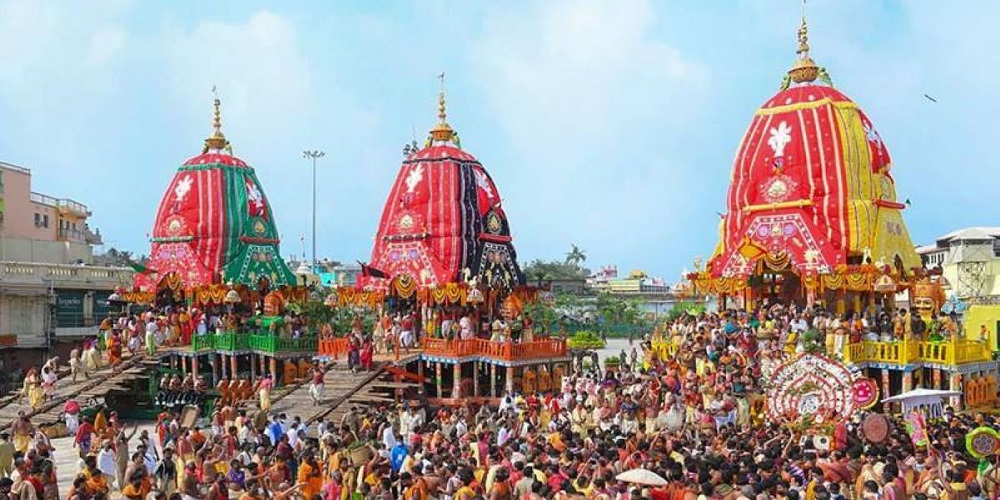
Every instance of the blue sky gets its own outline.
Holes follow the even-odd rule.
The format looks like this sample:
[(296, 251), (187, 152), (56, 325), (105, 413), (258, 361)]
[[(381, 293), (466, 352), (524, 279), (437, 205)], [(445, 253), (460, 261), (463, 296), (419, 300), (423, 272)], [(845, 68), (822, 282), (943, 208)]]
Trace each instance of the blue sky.
[[(198, 153), (210, 123), (211, 86), (217, 85), (223, 101), (224, 129), (237, 154), (256, 168), (277, 216), (285, 254), (302, 253), (301, 237), (310, 233), (310, 169), (301, 156), (302, 149), (325, 149), (320, 175), (318, 252), (344, 260), (367, 260), (383, 202), (400, 165), (402, 145), (415, 133), (420, 141), (434, 121), (438, 72), (447, 71), (450, 123), (461, 132), (463, 146), (483, 162), (501, 189), (521, 259), (560, 258), (573, 243), (588, 251), (588, 266), (617, 263), (621, 270), (640, 268), (672, 280), (696, 257), (707, 257), (713, 247), (735, 149), (755, 109), (774, 93), (793, 59), (800, 6), (795, 0), (673, 1), (622, 0), (335, 2), (174, 1), (170, 2), (0, 0), (0, 159), (33, 168), (35, 190), (86, 202), (94, 213), (93, 221), (111, 245), (143, 253), (159, 198), (180, 162)], [(813, 57), (830, 71), (836, 85), (864, 107), (891, 150), (900, 197), (914, 201), (905, 216), (914, 239), (922, 243), (961, 225), (996, 225), (994, 194), (1000, 175), (996, 162), (1000, 43), (1000, 3), (961, 1), (810, 0), (807, 8)]]

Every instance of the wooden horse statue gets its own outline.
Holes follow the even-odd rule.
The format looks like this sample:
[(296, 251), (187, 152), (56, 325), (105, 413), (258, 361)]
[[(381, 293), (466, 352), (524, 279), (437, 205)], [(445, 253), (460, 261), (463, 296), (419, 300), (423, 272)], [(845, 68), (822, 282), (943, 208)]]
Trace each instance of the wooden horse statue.
[(534, 393), (536, 388), (535, 383), (536, 376), (534, 372), (529, 369), (525, 369), (521, 379), (522, 385), (522, 394), (527, 395)]
[(551, 374), (545, 368), (540, 368), (538, 376), (537, 390), (543, 392), (553, 390)]
[(232, 397), (230, 391), (230, 383), (228, 379), (223, 379), (218, 382), (216, 388), (219, 393), (219, 405), (223, 406), (227, 405), (231, 403)]
[(243, 402), (252, 399), (253, 395), (253, 387), (249, 380), (245, 379), (240, 379), (234, 392), (236, 395), (236, 400), (233, 402), (236, 403)]
[(312, 364), (305, 358), (301, 358), (298, 363), (298, 378), (304, 380), (309, 378), (312, 368)]
[(296, 365), (293, 361), (287, 360), (283, 363), (283, 384), (288, 385), (294, 383), (297, 377), (297, 369)]

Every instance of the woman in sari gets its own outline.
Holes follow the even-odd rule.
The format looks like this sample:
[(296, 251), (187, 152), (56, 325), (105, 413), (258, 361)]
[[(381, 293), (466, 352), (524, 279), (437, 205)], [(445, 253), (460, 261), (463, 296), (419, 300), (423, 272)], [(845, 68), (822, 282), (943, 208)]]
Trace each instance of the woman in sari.
[(366, 337), (363, 341), (360, 352), (360, 361), (362, 369), (371, 371), (373, 363), (373, 344), (370, 338)]
[(105, 317), (101, 322), (99, 328), (99, 338), (104, 341), (104, 345), (107, 345), (109, 337), (110, 337), (113, 330), (113, 320), (109, 317)]
[(273, 386), (273, 382), (269, 376), (265, 375), (258, 384), (258, 388), (259, 400), (261, 411), (265, 412), (265, 413), (269, 411), (271, 407), (270, 391)]
[(100, 354), (97, 348), (97, 340), (92, 339), (85, 342), (85, 346), (83, 354), (86, 367), (88, 372), (92, 373), (96, 371), (100, 368)]
[(122, 360), (122, 341), (121, 336), (118, 331), (113, 331), (108, 339), (108, 359), (109, 365), (113, 367), (118, 365)]
[(41, 388), (41, 382), (36, 369), (32, 367), (27, 373), (23, 382), (22, 397), (27, 397), (29, 404), (33, 410), (37, 410), (41, 405), (43, 397), (43, 392)]

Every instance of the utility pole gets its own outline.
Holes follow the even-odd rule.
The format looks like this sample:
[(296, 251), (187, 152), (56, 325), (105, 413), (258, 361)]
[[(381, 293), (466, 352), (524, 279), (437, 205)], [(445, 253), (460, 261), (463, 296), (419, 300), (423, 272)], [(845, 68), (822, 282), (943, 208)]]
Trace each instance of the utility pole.
[(316, 167), (318, 159), (325, 157), (325, 152), (318, 150), (307, 150), (303, 152), (303, 158), (312, 161), (312, 249), (312, 261), (310, 267), (313, 271), (317, 261), (316, 250), (316, 207), (317, 185), (317, 171)]

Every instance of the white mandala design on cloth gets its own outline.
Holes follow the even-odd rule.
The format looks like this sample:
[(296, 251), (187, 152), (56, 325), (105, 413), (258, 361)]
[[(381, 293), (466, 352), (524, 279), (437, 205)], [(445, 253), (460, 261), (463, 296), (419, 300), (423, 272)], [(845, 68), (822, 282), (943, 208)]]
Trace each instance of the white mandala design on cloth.
[(188, 175), (180, 180), (174, 190), (175, 197), (176, 201), (181, 202), (186, 196), (191, 189), (193, 182), (192, 176)]
[(781, 121), (777, 127), (772, 127), (769, 132), (770, 136), (768, 140), (768, 145), (770, 146), (776, 157), (784, 156), (784, 149), (791, 141), (791, 128), (785, 121)]
[(246, 187), (247, 197), (251, 205), (254, 209), (258, 211), (264, 208), (263, 196), (259, 189), (252, 183), (248, 181), (245, 185)]
[(477, 185), (485, 192), (491, 201), (494, 197), (493, 192), (487, 180), (485, 173), (476, 169), (475, 176)]
[(413, 193), (416, 188), (422, 180), (423, 176), (423, 165), (418, 164), (410, 169), (410, 171), (405, 180), (407, 187), (407, 193)]

